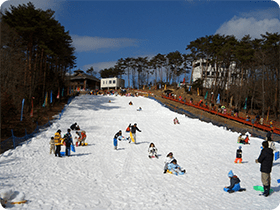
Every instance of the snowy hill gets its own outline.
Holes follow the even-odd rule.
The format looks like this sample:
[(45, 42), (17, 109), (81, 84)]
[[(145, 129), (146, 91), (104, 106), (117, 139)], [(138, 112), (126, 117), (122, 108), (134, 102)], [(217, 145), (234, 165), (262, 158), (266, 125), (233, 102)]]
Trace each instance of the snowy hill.
[[(276, 182), (280, 177), (280, 160), (275, 161), (273, 165), (271, 187), (275, 192), (267, 198), (259, 195), (253, 188), (254, 185), (261, 185), (260, 165), (253, 161), (259, 156), (262, 139), (250, 137), (251, 145), (242, 145), (243, 155), (243, 164), (234, 164), (236, 149), (241, 145), (236, 143), (239, 133), (229, 131), (195, 119), (191, 119), (173, 112), (162, 106), (154, 100), (142, 97), (100, 96), (82, 95), (74, 99), (66, 109), (61, 119), (54, 122), (51, 127), (39, 134), (30, 141), (18, 147), (14, 150), (10, 150), (0, 155), (0, 189), (10, 189), (24, 193), (28, 203), (17, 205), (8, 205), (9, 209), (26, 209), (30, 210), (47, 209), (67, 210), (102, 209), (169, 209), (255, 209), (274, 209), (280, 204), (280, 184)], [(76, 152), (69, 157), (59, 158), (49, 154), (49, 140), (59, 128), (65, 134), (70, 125), (76, 121), (81, 128), (86, 131), (88, 146), (76, 148)], [(117, 152), (113, 148), (113, 136), (121, 129), (125, 138), (130, 135), (124, 131), (130, 123), (137, 123), (138, 128), (142, 131), (137, 133), (137, 145), (120, 140)], [(186, 175), (178, 176), (163, 173), (164, 160), (167, 154), (172, 151), (179, 165), (186, 169)], [(246, 191), (229, 194), (223, 191), (224, 186), (229, 186), (229, 179), (227, 175), (231, 169), (241, 180), (241, 187), (246, 188)], [(159, 159), (148, 159), (148, 147), (150, 142), (154, 143), (158, 150)], [(180, 125), (174, 125), (172, 120), (176, 117), (180, 120)], [(143, 111), (135, 111), (141, 106)], [(280, 145), (276, 143), (276, 147), (280, 151)], [(133, 101), (133, 105), (128, 105), (129, 101)], [(61, 151), (65, 151), (64, 145)], [(75, 136), (73, 130), (71, 135)]]

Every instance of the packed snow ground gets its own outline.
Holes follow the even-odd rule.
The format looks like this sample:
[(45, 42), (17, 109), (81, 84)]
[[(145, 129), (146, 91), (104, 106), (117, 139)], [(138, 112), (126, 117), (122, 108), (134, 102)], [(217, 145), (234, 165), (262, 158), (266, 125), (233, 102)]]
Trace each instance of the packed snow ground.
[[(260, 164), (255, 164), (255, 159), (259, 156), (262, 139), (250, 137), (251, 145), (242, 145), (243, 155), (243, 165), (234, 163), (237, 148), (241, 145), (237, 143), (238, 133), (229, 131), (198, 120), (189, 118), (173, 112), (151, 99), (142, 97), (102, 96), (82, 95), (74, 99), (66, 109), (60, 120), (56, 120), (51, 126), (23, 145), (0, 155), (0, 189), (11, 189), (18, 192), (23, 192), (28, 202), (20, 205), (8, 205), (8, 209), (46, 210), (51, 209), (59, 210), (110, 209), (114, 210), (119, 209), (219, 209), (255, 209), (276, 209), (280, 202), (280, 184), (276, 182), (280, 177), (280, 160), (275, 161), (273, 165), (271, 187), (275, 192), (267, 198), (259, 195), (253, 188), (254, 185), (261, 185)], [(64, 135), (73, 122), (77, 122), (81, 129), (86, 131), (88, 146), (84, 147), (77, 147), (75, 153), (71, 153), (71, 157), (59, 158), (49, 154), (49, 140), (59, 128)], [(120, 140), (117, 152), (113, 148), (113, 136), (121, 129), (125, 138), (130, 135), (124, 131), (130, 123), (136, 123), (141, 131), (137, 133), (137, 145)], [(187, 171), (185, 175), (179, 176), (163, 173), (164, 160), (167, 154), (172, 151), (179, 164)], [(223, 191), (224, 187), (229, 185), (229, 179), (227, 175), (231, 169), (241, 180), (241, 186), (248, 191), (229, 194)], [(159, 159), (148, 159), (148, 147), (150, 142), (154, 142), (158, 149)], [(176, 117), (180, 120), (180, 125), (174, 125), (172, 120)], [(143, 111), (135, 111), (141, 106)], [(276, 143), (276, 147), (280, 151), (280, 145)], [(128, 105), (129, 101), (133, 101), (133, 105)], [(61, 151), (65, 151), (64, 145)], [(71, 135), (75, 136), (73, 130)]]

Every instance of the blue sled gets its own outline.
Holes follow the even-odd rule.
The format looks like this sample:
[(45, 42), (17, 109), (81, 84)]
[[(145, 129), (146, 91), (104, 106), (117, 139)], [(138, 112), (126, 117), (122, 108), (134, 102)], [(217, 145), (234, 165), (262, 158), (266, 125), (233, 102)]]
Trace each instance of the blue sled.
[(75, 152), (75, 148), (71, 143), (71, 151)]
[(275, 154), (275, 161), (279, 159), (279, 152), (278, 150)]

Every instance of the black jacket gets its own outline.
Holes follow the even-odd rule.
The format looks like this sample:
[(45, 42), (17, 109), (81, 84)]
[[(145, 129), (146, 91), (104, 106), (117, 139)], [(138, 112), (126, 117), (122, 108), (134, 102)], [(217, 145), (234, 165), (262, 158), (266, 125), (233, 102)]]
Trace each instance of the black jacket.
[(114, 139), (116, 139), (120, 136), (122, 135), (118, 132), (117, 132), (114, 137)]
[(130, 126), (130, 129), (131, 133), (135, 134), (136, 132), (136, 130), (140, 132), (142, 131), (140, 130), (139, 129), (137, 126)]
[(272, 168), (273, 160), (273, 150), (269, 148), (266, 148), (262, 149), (261, 153), (258, 159), (257, 159), (259, 163), (261, 163), (260, 171), (266, 173), (270, 173)]
[(230, 178), (230, 186), (227, 187), (231, 190), (235, 185), (236, 184), (240, 183), (240, 179), (235, 175), (234, 176)]
[(236, 152), (236, 158), (242, 158), (242, 150), (240, 149), (239, 148)]

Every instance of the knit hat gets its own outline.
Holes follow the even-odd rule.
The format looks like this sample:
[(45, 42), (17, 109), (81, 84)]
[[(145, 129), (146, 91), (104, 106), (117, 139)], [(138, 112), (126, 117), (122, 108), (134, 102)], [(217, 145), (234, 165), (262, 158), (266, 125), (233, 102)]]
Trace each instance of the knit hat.
[(228, 174), (228, 177), (233, 177), (234, 174), (233, 173), (231, 169)]
[(243, 148), (241, 147), (243, 146), (239, 146), (239, 149)]

